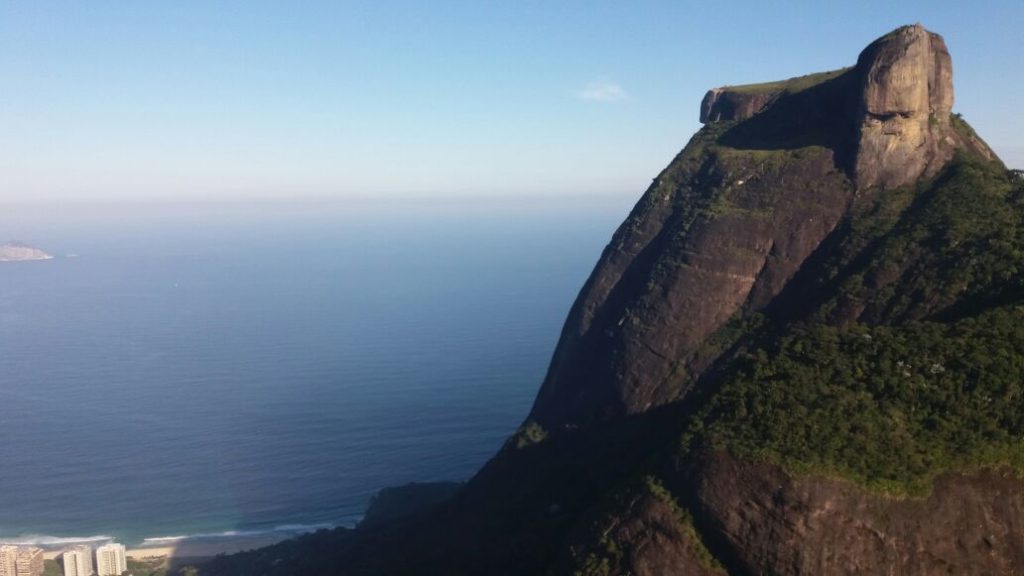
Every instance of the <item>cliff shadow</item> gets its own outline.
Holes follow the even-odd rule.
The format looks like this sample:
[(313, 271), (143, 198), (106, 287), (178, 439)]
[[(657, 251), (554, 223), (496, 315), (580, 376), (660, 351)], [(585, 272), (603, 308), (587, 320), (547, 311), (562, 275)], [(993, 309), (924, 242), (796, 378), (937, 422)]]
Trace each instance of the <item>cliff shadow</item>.
[(856, 140), (854, 117), (856, 113), (858, 78), (852, 68), (841, 75), (798, 92), (782, 94), (762, 111), (728, 129), (718, 140), (719, 144), (741, 150), (792, 150), (813, 146), (819, 146), (833, 150), (838, 168), (846, 170), (852, 165), (852, 158)]
[[(886, 196), (866, 196), (855, 202), (850, 211), (802, 264), (783, 289), (762, 312), (781, 324), (806, 320), (825, 307), (829, 308), (825, 318), (828, 322), (842, 324), (861, 320), (876, 321), (895, 312), (889, 308), (869, 301), (892, 282), (898, 282), (916, 260), (900, 260), (897, 271), (882, 274), (877, 262), (886, 260), (885, 253), (893, 241), (908, 234), (907, 222), (920, 221), (934, 200), (936, 192), (948, 183), (958, 168), (953, 163), (933, 179), (922, 183), (912, 190), (913, 198), (906, 206), (894, 211), (895, 204), (886, 203)], [(1011, 302), (1013, 294), (996, 294), (992, 299), (964, 300), (935, 312), (934, 319), (948, 320), (973, 315), (994, 302)], [(847, 294), (843, 287), (854, 277), (862, 278), (864, 294)], [(941, 249), (934, 238), (915, 240), (933, 251)], [(865, 230), (878, 229), (873, 235), (866, 235)], [(896, 317), (903, 322), (912, 317)], [(884, 276), (895, 274), (889, 281)]]

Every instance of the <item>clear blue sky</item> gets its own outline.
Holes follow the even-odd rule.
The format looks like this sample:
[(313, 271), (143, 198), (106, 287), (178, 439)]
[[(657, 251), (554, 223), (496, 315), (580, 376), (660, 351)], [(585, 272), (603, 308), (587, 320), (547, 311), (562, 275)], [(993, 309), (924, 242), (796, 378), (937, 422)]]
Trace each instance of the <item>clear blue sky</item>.
[(918, 22), (944, 35), (955, 60), (956, 107), (1011, 166), (1024, 167), (1024, 3), (1019, 0), (980, 2), (925, 1), (787, 2), (570, 1), (231, 2), (0, 1), (0, 201), (202, 199), (248, 199), (280, 197), (639, 194), (697, 128), (698, 103), (706, 90), (717, 85), (777, 79), (851, 64), (866, 43), (899, 25)]

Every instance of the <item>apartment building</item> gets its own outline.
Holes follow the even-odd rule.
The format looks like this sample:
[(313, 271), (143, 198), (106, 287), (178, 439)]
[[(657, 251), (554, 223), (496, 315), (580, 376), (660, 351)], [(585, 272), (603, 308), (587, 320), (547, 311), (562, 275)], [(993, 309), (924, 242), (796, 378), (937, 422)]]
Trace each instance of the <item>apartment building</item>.
[(43, 550), (37, 547), (4, 545), (0, 547), (0, 576), (41, 576), (43, 572)]
[(127, 571), (127, 566), (125, 549), (124, 545), (115, 543), (110, 543), (96, 548), (96, 569), (98, 576), (119, 576)]
[(62, 554), (63, 572), (64, 576), (89, 576), (94, 573), (93, 560), (93, 552), (91, 547), (86, 545), (80, 545), (67, 550)]

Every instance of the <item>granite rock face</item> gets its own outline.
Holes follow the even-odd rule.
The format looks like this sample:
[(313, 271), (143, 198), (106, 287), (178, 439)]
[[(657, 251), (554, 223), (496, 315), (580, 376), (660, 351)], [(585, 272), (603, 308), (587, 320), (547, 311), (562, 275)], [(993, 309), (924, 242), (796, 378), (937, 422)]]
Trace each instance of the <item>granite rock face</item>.
[[(935, 174), (950, 160), (958, 147), (971, 146), (992, 158), (991, 151), (980, 141), (968, 142), (950, 126), (950, 115), (954, 100), (951, 58), (942, 37), (925, 29), (919, 24), (900, 28), (875, 41), (861, 53), (854, 68), (848, 71), (855, 79), (845, 96), (846, 138), (852, 145), (844, 154), (850, 177), (860, 189), (895, 188)], [(715, 88), (708, 92), (701, 103), (700, 121), (705, 124), (746, 120), (768, 109), (779, 99), (802, 89), (818, 75), (765, 84)]]
[(705, 534), (719, 545), (719, 555), (729, 559), (734, 572), (746, 574), (813, 575), (836, 574), (892, 574), (923, 576), (938, 574), (1019, 574), (1024, 565), (1024, 492), (1021, 480), (1011, 472), (989, 471), (969, 476), (951, 474), (937, 479), (931, 494), (925, 499), (898, 499), (869, 494), (847, 482), (817, 477), (795, 478), (770, 465), (745, 463), (719, 454), (704, 464), (698, 481), (691, 487), (697, 507), (708, 520)]
[(707, 92), (701, 104), (700, 117), (700, 122), (705, 124), (713, 122), (741, 120), (748, 118), (758, 113), (779, 96), (781, 91), (754, 92), (746, 93), (726, 88), (715, 88)]
[[(654, 494), (642, 488), (605, 509), (595, 510), (592, 518), (580, 523), (568, 537), (570, 544), (562, 549), (564, 553), (555, 574), (600, 573), (602, 561), (606, 564), (608, 573), (618, 572), (618, 566), (627, 566), (629, 574), (637, 576), (659, 576), (669, 574), (681, 576), (724, 576), (724, 570), (712, 557), (686, 520), (680, 521), (680, 510), (667, 493)], [(601, 537), (610, 542), (630, 542), (629, 546), (619, 550), (611, 550), (615, 558), (607, 558), (608, 551), (600, 548)]]
[(804, 152), (798, 159), (786, 151), (766, 153), (766, 159), (693, 149), (693, 167), (679, 160), (663, 173), (613, 238), (571, 312), (531, 417), (544, 426), (572, 425), (639, 413), (679, 398), (685, 391), (678, 387), (682, 373), (696, 368), (691, 358), (707, 337), (742, 307), (762, 307), (777, 294), (800, 265), (836, 225), (853, 195), (853, 186), (837, 167), (834, 152), (823, 148)]
[(953, 103), (952, 68), (951, 59), (941, 36), (927, 31), (920, 24), (901, 28), (874, 42), (861, 53), (856, 67), (864, 90), (860, 104), (856, 158), (856, 182), (863, 189), (874, 187), (895, 188), (933, 175), (950, 160), (956, 147), (955, 137), (950, 125), (950, 115)]
[(769, 303), (841, 220), (860, 193), (903, 186), (935, 175), (961, 149), (993, 159), (985, 143), (955, 131), (950, 118), (953, 96), (951, 60), (942, 37), (916, 25), (899, 28), (869, 45), (852, 68), (766, 84), (713, 89), (701, 104), (701, 120), (708, 125), (659, 176), (612, 239), (570, 313), (548, 373), (530, 417), (545, 426), (570, 425), (639, 413), (685, 396), (681, 375), (697, 375), (710, 360), (700, 357), (707, 338), (740, 311), (757, 311)]

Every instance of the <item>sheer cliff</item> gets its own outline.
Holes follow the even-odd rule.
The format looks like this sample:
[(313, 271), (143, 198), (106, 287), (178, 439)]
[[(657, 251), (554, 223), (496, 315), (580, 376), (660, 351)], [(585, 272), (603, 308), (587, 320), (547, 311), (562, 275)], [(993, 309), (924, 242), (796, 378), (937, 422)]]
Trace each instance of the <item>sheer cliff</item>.
[(568, 315), (556, 352), (528, 419), (497, 455), (448, 502), (385, 525), (331, 532), (209, 564), (204, 574), (831, 574), (1024, 574), (1024, 185), (953, 110), (952, 61), (942, 38), (917, 25), (899, 28), (870, 44), (850, 68), (766, 84), (711, 89), (699, 107), (704, 126), (650, 186), (604, 251)]
[(679, 398), (688, 379), (681, 376), (701, 371), (707, 355), (695, 357), (707, 337), (740, 310), (758, 311), (768, 305), (857, 202), (862, 204), (883, 189), (892, 189), (934, 176), (960, 149), (990, 160), (993, 155), (978, 141), (955, 131), (950, 118), (953, 95), (950, 57), (940, 36), (913, 25), (896, 31), (869, 45), (854, 68), (776, 83), (711, 90), (702, 102), (702, 120), (708, 124), (658, 178), (616, 234), (572, 310), (550, 370), (531, 416), (545, 426), (640, 412)]

